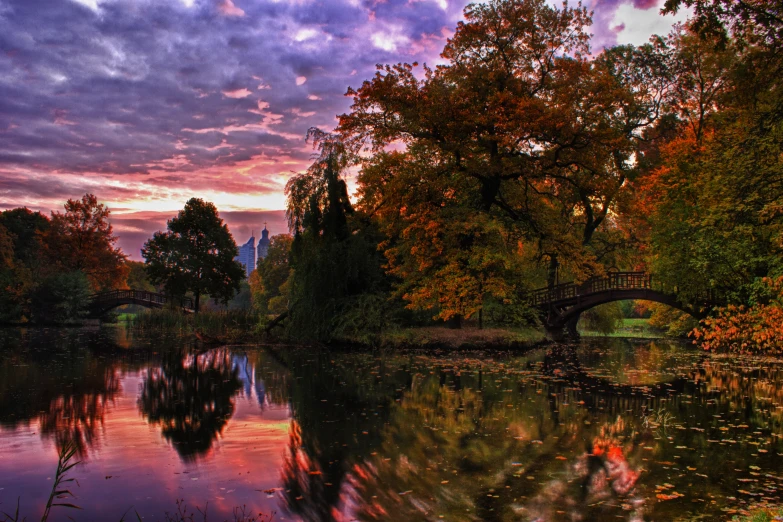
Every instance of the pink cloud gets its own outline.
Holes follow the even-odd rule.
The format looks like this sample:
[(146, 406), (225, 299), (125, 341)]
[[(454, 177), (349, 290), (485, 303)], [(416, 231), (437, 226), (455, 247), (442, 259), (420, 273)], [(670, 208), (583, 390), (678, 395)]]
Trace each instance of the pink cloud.
[(240, 88), (242, 89), (226, 90), (222, 91), (223, 95), (230, 98), (236, 98), (234, 99), (244, 98), (253, 93), (246, 88)]
[(245, 11), (239, 7), (235, 6), (232, 0), (223, 0), (218, 4), (218, 8), (221, 13), (226, 16), (237, 17), (241, 17), (245, 16)]

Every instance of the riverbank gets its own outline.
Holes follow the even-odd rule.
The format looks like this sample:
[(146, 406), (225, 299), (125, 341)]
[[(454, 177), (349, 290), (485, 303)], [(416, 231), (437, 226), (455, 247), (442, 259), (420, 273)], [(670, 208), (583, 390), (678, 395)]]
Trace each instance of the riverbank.
[(393, 329), (377, 334), (353, 338), (335, 339), (328, 344), (338, 346), (356, 346), (386, 349), (448, 349), (452, 350), (489, 349), (528, 349), (548, 342), (545, 331), (541, 328), (528, 327), (512, 328), (479, 328), (472, 326), (455, 329), (444, 326), (430, 326)]
[[(352, 336), (336, 337), (325, 343), (331, 347), (364, 350), (382, 349), (389, 350), (414, 348), (420, 349), (471, 350), (477, 349), (526, 350), (550, 342), (543, 327), (526, 326), (522, 327), (488, 327), (480, 329), (473, 322), (456, 329), (442, 325), (390, 328), (380, 332), (370, 332)], [(210, 311), (195, 315), (166, 310), (156, 310), (120, 317), (120, 324), (124, 324), (133, 331), (146, 335), (164, 333), (191, 338), (210, 344), (253, 344), (275, 342), (288, 344), (296, 341), (285, 337), (281, 328), (267, 332), (265, 323), (255, 314), (244, 310)], [(607, 335), (597, 332), (579, 331), (585, 337), (666, 338), (664, 333), (649, 326), (645, 319), (625, 319), (616, 332)]]

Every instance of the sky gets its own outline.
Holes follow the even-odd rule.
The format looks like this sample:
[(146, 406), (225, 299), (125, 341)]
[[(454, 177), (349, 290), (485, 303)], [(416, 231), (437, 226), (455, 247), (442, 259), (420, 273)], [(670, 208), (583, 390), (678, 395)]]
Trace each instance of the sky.
[[(330, 131), (351, 103), (345, 92), (373, 76), (376, 64), (418, 61), (435, 66), (468, 1), (449, 0), (0, 0), (0, 210), (24, 206), (47, 213), (61, 209), (65, 200), (93, 193), (112, 210), (112, 223), (120, 245), (132, 259), (140, 260), (139, 247), (194, 195), (215, 203), (239, 245), (245, 242), (253, 229), (257, 238), (266, 221), (271, 234), (286, 233), (284, 185), (292, 174), (305, 170), (314, 152), (303, 137), (310, 126)], [(593, 11), (593, 52), (618, 43), (644, 44), (652, 33), (664, 34), (686, 14), (663, 17), (659, 13), (663, 0), (585, 0), (584, 5)]]

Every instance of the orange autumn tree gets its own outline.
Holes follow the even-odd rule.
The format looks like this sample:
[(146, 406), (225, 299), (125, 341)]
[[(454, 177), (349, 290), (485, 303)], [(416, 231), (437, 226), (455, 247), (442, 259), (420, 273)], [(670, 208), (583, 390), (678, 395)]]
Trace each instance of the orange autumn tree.
[[(416, 308), (438, 305), (438, 317), (469, 316), (481, 310), (485, 298), (516, 301), (524, 285), (554, 283), (558, 269), (566, 276), (584, 279), (612, 265), (627, 263), (629, 238), (617, 221), (617, 206), (630, 197), (628, 181), (634, 174), (634, 156), (641, 130), (657, 118), (662, 89), (653, 46), (617, 48), (593, 60), (588, 46), (590, 17), (583, 7), (555, 9), (542, 0), (497, 1), (471, 5), (441, 55), (447, 63), (434, 69), (413, 64), (386, 65), (358, 89), (347, 91), (354, 101), (350, 113), (341, 116), (338, 131), (355, 152), (364, 152), (358, 208), (379, 220), (389, 240), (382, 244), (389, 270), (403, 279), (398, 291)], [(526, 275), (518, 266), (524, 261), (529, 265)]]
[(114, 235), (112, 227), (109, 221), (110, 211), (105, 205), (101, 204), (93, 194), (86, 194), (80, 199), (68, 199), (64, 206), (65, 213), (52, 212), (50, 228), (43, 234), (43, 243), (45, 255), (59, 272), (83, 272), (88, 278), (93, 291), (97, 291), (124, 286), (128, 268), (125, 263), (127, 258), (120, 248), (115, 246), (118, 238)]

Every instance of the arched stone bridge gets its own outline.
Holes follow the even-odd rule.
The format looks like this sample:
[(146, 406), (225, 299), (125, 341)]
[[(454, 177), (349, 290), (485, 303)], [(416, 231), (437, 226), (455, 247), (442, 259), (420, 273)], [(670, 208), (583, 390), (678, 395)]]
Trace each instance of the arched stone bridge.
[(193, 311), (193, 299), (186, 297), (179, 297), (173, 298), (164, 294), (139, 290), (129, 289), (125, 290), (113, 290), (92, 295), (89, 307), (90, 316), (99, 317), (110, 310), (119, 306), (130, 304), (140, 305), (149, 308), (160, 308), (171, 306), (183, 309), (186, 313)]
[(576, 326), (582, 312), (602, 304), (624, 300), (646, 300), (665, 304), (680, 310), (698, 319), (706, 317), (713, 304), (710, 298), (706, 297), (698, 308), (681, 303), (675, 290), (668, 290), (661, 286), (653, 287), (653, 276), (645, 272), (611, 272), (605, 276), (592, 278), (581, 284), (577, 284), (572, 282), (539, 289), (530, 293), (530, 303), (541, 311), (545, 328), (553, 339), (560, 339), (567, 335), (578, 337)]

